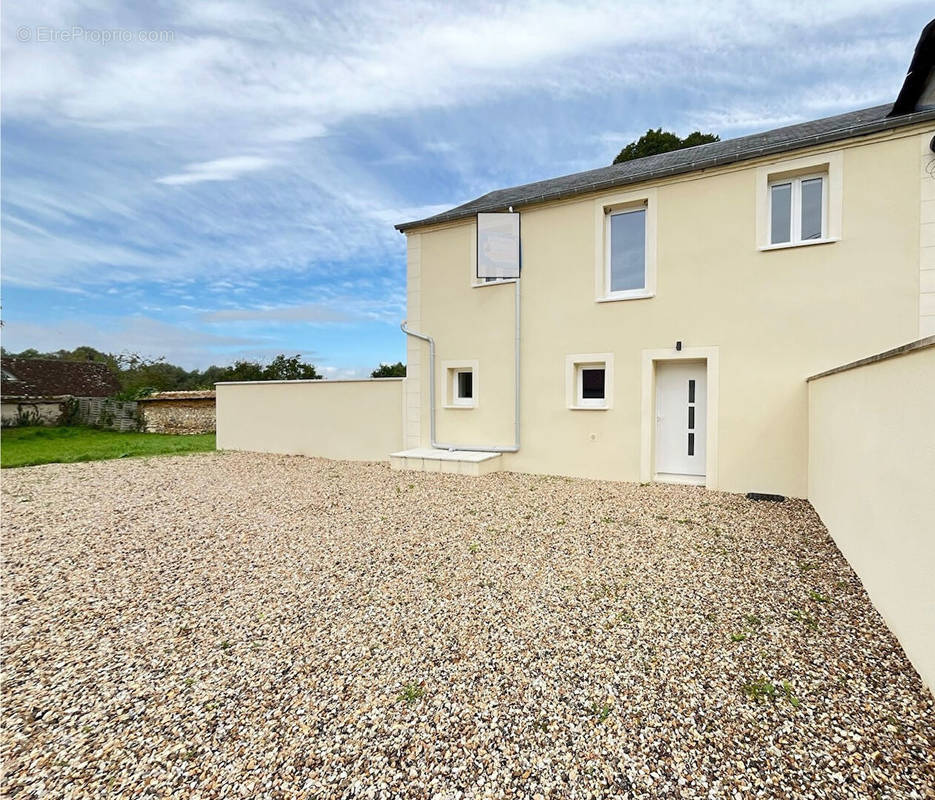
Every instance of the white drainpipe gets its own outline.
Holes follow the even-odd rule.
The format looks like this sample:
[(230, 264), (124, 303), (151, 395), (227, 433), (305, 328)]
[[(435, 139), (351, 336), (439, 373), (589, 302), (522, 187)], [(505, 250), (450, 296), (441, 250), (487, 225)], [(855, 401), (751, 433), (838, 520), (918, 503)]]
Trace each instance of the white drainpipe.
[(401, 330), (407, 335), (428, 342), (430, 362), (429, 366), (430, 426), (430, 442), (432, 448), (453, 451), (459, 450), (466, 451), (500, 453), (514, 453), (520, 450), (520, 286), (520, 279), (515, 279), (515, 354), (514, 433), (515, 444), (511, 446), (500, 446), (438, 443), (436, 439), (435, 356), (435, 342), (431, 336), (409, 330), (406, 321), (401, 322)]

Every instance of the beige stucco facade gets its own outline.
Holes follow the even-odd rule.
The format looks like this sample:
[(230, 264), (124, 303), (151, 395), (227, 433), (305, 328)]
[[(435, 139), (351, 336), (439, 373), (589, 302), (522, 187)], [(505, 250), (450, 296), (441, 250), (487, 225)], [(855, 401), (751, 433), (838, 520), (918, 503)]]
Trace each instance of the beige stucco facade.
[(217, 448), (222, 449), (294, 454), (349, 460), (388, 460), (390, 454), (402, 447), (404, 378), (337, 381), (310, 380), (230, 383), (217, 383)]
[[(707, 486), (732, 492), (761, 491), (805, 498), (808, 488), (808, 375), (920, 337), (925, 321), (924, 284), (930, 234), (923, 224), (929, 190), (919, 182), (932, 168), (927, 144), (935, 130), (929, 123), (760, 160), (663, 179), (604, 193), (520, 208), (522, 223), (521, 450), (503, 456), (503, 469), (633, 481), (653, 479), (653, 406), (655, 366), (669, 358), (698, 358), (708, 365), (709, 417)], [(514, 283), (474, 285), (475, 222), (468, 220), (408, 230), (408, 318), (410, 328), (434, 336), (437, 346), (437, 438), (447, 443), (503, 445), (513, 444), (514, 338)], [(828, 169), (830, 242), (768, 250), (762, 239), (762, 194), (769, 174), (806, 169)], [(601, 229), (606, 206), (642, 200), (650, 204), (647, 252), (653, 251), (654, 294), (647, 298), (599, 302), (604, 240)], [(570, 409), (567, 402), (566, 366), (569, 355), (612, 354), (612, 405), (605, 409)], [(405, 398), (406, 446), (429, 446), (428, 346), (410, 337)], [(478, 389), (473, 407), (446, 407), (446, 375), (441, 362), (476, 362)]]
[(860, 576), (870, 597), (903, 646), (906, 653), (930, 688), (935, 688), (935, 454), (933, 415), (935, 404), (935, 338), (914, 350), (809, 381), (809, 498), (846, 558)]

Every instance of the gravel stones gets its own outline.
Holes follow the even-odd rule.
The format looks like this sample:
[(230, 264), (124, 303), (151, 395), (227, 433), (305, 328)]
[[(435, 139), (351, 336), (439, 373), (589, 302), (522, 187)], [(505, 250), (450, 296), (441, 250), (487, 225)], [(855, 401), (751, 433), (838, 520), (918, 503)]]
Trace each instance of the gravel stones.
[(238, 452), (9, 469), (3, 472), (3, 787), (7, 797), (455, 798), (935, 797), (935, 704), (807, 502), (762, 503), (692, 487), (614, 483), (500, 473), (478, 478), (444, 474), (392, 472), (387, 466)]

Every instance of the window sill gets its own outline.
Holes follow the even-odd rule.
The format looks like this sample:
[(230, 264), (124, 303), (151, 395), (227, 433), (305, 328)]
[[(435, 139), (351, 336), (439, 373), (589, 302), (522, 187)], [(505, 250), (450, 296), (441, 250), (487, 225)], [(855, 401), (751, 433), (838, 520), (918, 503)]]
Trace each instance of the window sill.
[(762, 245), (757, 248), (760, 251), (766, 251), (787, 249), (834, 243), (840, 241), (839, 237), (828, 238), (809, 240), (798, 242), (782, 243), (778, 244)]
[(515, 278), (505, 279), (486, 282), (473, 282), (471, 285), (472, 288), (483, 288), (493, 286), (516, 283), (519, 279)]
[(605, 411), (610, 409), (610, 406), (606, 405), (573, 405), (566, 407), (570, 410), (598, 411)]
[(471, 404), (445, 404), (442, 406), (444, 409), (461, 410), (468, 410), (473, 409), (477, 407), (476, 402)]
[(630, 292), (612, 294), (602, 297), (595, 298), (595, 302), (599, 303), (625, 301), (630, 300), (648, 299), (655, 296), (655, 292), (647, 290), (638, 290)]

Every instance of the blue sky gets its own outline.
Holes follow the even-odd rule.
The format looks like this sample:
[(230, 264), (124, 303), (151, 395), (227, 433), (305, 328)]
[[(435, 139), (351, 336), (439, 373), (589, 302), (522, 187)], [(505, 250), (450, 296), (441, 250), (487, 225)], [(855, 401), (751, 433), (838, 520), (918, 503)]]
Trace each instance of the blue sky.
[(245, 357), (267, 360), (279, 352), (301, 353), (332, 377), (364, 376), (380, 362), (402, 360), (406, 347), (397, 326), (405, 314), (405, 239), (392, 224), (428, 215), (497, 188), (609, 164), (621, 146), (652, 127), (716, 132), (725, 138), (894, 100), (918, 36), (931, 14), (930, 2), (596, 2), (568, 3), (296, 2), (79, 2), (4, 3), (2, 43), (2, 238), (3, 344), (10, 350), (91, 346), (163, 357), (192, 369)]

